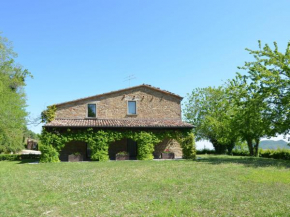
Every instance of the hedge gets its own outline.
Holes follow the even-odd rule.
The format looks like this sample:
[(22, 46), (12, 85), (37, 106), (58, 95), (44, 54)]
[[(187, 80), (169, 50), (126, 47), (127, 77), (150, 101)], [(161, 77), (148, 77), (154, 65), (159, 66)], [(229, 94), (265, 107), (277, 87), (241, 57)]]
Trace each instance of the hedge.
[(215, 150), (211, 149), (213, 150), (209, 149), (204, 149), (200, 150), (196, 150), (196, 154), (216, 154)]
[[(270, 158), (277, 159), (290, 160), (290, 150), (288, 149), (279, 149), (273, 150), (269, 149), (263, 150), (265, 149), (260, 149), (259, 152), (259, 157)], [(250, 155), (249, 151), (245, 150), (233, 150), (232, 153), (232, 155), (237, 156), (250, 156)], [(216, 154), (214, 150), (202, 149), (204, 150), (197, 150), (197, 154)]]
[(286, 160), (290, 160), (290, 150), (286, 149), (285, 149), (269, 150), (271, 149), (265, 150), (261, 149), (260, 151), (259, 149), (259, 156), (261, 157), (268, 158), (281, 159)]
[(237, 156), (250, 156), (250, 154), (248, 150), (232, 150), (232, 155)]
[(40, 155), (30, 154), (0, 154), (0, 161), (6, 161), (4, 160), (11, 161), (16, 161), (28, 159), (38, 160), (40, 159)]

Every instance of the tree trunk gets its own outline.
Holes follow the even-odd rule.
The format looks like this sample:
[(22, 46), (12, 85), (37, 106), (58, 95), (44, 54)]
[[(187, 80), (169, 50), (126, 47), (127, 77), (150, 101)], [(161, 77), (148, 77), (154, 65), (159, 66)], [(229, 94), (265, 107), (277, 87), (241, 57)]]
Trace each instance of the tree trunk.
[(252, 139), (248, 139), (246, 140), (247, 142), (248, 147), (250, 154), (250, 156), (254, 156), (253, 144), (253, 140)]
[(214, 139), (210, 139), (210, 141), (213, 145), (215, 149), (216, 154), (225, 154), (226, 152), (227, 147), (226, 146), (219, 143), (218, 142), (218, 141)]
[(228, 145), (227, 146), (228, 154), (231, 155), (232, 153), (232, 151), (235, 145), (235, 142), (231, 141), (232, 142)]
[(258, 157), (259, 155), (259, 144), (260, 140), (259, 139), (255, 139), (254, 153), (254, 156)]

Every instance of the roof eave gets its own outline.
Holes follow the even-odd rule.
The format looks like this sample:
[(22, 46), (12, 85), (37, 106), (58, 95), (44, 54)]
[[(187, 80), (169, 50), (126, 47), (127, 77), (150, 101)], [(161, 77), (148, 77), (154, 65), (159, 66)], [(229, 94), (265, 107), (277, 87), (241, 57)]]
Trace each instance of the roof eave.
[(147, 87), (152, 89), (163, 93), (177, 98), (181, 101), (183, 100), (183, 97), (180, 96), (176, 94), (162, 90), (158, 88), (154, 87), (150, 85), (142, 84), (143, 85), (133, 86), (135, 87), (126, 88), (118, 90), (105, 93), (92, 96), (88, 97), (86, 97), (74, 100), (61, 103), (55, 104), (53, 105), (58, 106), (59, 106), (76, 102), (84, 100), (87, 100), (92, 98), (99, 97), (106, 95), (117, 93), (122, 91), (129, 90), (141, 87)]
[(42, 127), (47, 128), (100, 128), (98, 129), (107, 128), (112, 128), (112, 129), (116, 128), (120, 128), (141, 129), (141, 128), (143, 129), (147, 128), (148, 129), (154, 129), (158, 128), (167, 129), (183, 129), (181, 128), (192, 129), (196, 127), (194, 126), (140, 126), (136, 127), (124, 126), (45, 126), (45, 125)]

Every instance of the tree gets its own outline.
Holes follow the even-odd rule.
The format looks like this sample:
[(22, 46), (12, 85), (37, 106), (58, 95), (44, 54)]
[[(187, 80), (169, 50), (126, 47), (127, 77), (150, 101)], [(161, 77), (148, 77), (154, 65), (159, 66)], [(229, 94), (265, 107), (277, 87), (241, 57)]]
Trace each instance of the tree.
[(271, 125), (270, 121), (271, 113), (268, 112), (267, 107), (267, 102), (264, 100), (266, 96), (262, 93), (260, 91), (258, 83), (255, 81), (248, 80), (247, 76), (243, 76), (239, 74), (237, 74), (236, 78), (230, 81), (229, 82), (227, 91), (232, 103), (234, 110), (235, 110), (233, 118), (233, 129), (237, 135), (247, 142), (248, 148), (251, 156), (258, 156), (259, 144), (261, 137), (269, 136), (271, 133)]
[(274, 42), (274, 51), (267, 44), (262, 48), (260, 40), (259, 43), (259, 50), (246, 49), (256, 60), (251, 62), (246, 62), (244, 66), (237, 68), (248, 71), (246, 75), (242, 76), (238, 73), (237, 78), (230, 82), (231, 95), (236, 105), (237, 110), (235, 118), (236, 122), (235, 126), (241, 137), (247, 141), (248, 147), (251, 155), (257, 156), (258, 154), (259, 142), (261, 137), (269, 136), (273, 136), (279, 133), (289, 133), (290, 115), (290, 59), (290, 41), (284, 54), (278, 51), (278, 47), (276, 42)]
[(208, 139), (213, 145), (217, 153), (225, 153), (227, 148), (230, 154), (238, 137), (232, 127), (234, 111), (229, 99), (225, 88), (221, 87), (215, 88), (209, 87), (207, 88), (198, 88), (192, 91), (192, 93), (188, 96), (188, 100), (185, 105), (184, 114), (186, 120), (191, 123), (195, 126), (194, 130), (197, 140), (204, 139)]
[(23, 136), (24, 138), (28, 138), (32, 139), (39, 140), (40, 135), (30, 130), (25, 126), (23, 130)]
[(251, 62), (246, 62), (244, 66), (239, 68), (247, 71), (248, 73), (247, 78), (251, 79), (251, 81), (256, 83), (259, 87), (259, 92), (262, 94), (267, 105), (268, 114), (272, 114), (269, 118), (271, 121), (271, 134), (273, 135), (279, 133), (289, 133), (290, 125), (290, 56), (290, 40), (288, 43), (285, 53), (279, 52), (277, 43), (274, 41), (274, 51), (266, 43), (263, 48), (259, 40), (259, 50), (246, 49), (249, 53), (253, 55), (256, 60)]
[(23, 147), (23, 131), (26, 124), (26, 119), (27, 113), (25, 110), (26, 105), (25, 102), (25, 94), (23, 88), (25, 85), (25, 80), (27, 76), (30, 76), (30, 74), (27, 70), (23, 70), (22, 67), (14, 63), (14, 59), (16, 56), (12, 49), (11, 43), (5, 38), (0, 36), (0, 115), (0, 152), (13, 152), (21, 150)]

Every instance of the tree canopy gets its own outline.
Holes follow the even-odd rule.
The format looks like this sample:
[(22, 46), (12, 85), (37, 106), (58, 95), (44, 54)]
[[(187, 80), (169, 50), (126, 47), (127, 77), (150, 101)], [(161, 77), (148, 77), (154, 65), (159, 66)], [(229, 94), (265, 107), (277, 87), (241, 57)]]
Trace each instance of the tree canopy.
[(231, 100), (232, 107), (234, 108), (233, 124), (232, 126), (235, 134), (239, 136), (242, 140), (247, 142), (250, 155), (258, 156), (259, 143), (261, 138), (267, 136), (271, 136), (270, 123), (270, 115), (267, 109), (267, 104), (264, 99), (264, 95), (260, 92), (259, 87), (256, 82), (248, 81), (245, 76), (238, 74), (235, 79), (229, 81), (227, 88), (228, 95)]
[(290, 49), (290, 41), (288, 44), (285, 53), (279, 53), (277, 43), (274, 42), (274, 51), (266, 43), (262, 49), (260, 40), (259, 43), (259, 50), (254, 50), (246, 49), (255, 59), (255, 61), (249, 62), (245, 62), (244, 66), (238, 68), (244, 71), (244, 75), (237, 73), (236, 77), (230, 80), (222, 87), (215, 88), (211, 87), (201, 89), (197, 88), (188, 96), (188, 100), (185, 104), (185, 119), (196, 126), (195, 131), (197, 139), (207, 139), (211, 141), (217, 153), (221, 153), (227, 148), (229, 152), (236, 142), (240, 140), (247, 142), (248, 148), (251, 155), (257, 156), (258, 152), (260, 139), (264, 137), (268, 137), (283, 133), (288, 133), (290, 128)]
[(247, 78), (259, 85), (259, 91), (263, 96), (264, 100), (268, 106), (268, 111), (271, 115), (270, 119), (272, 124), (272, 134), (281, 133), (288, 133), (290, 128), (290, 59), (290, 41), (288, 44), (284, 53), (281, 53), (276, 42), (274, 42), (274, 49), (271, 49), (269, 45), (265, 44), (263, 48), (259, 40), (259, 50), (246, 49), (250, 54), (254, 56), (255, 61), (250, 62), (246, 62), (244, 66), (239, 68), (247, 71)]
[(26, 125), (26, 119), (27, 113), (25, 109), (26, 105), (25, 93), (23, 88), (25, 85), (25, 80), (30, 74), (26, 69), (22, 69), (22, 67), (14, 62), (14, 58), (17, 57), (13, 50), (10, 42), (5, 38), (0, 35), (0, 115), (0, 152), (14, 152), (23, 149), (23, 132)]
[(187, 121), (190, 122), (195, 126), (194, 131), (197, 139), (208, 139), (213, 145), (215, 149), (218, 153), (225, 153), (227, 148), (230, 153), (238, 136), (236, 136), (232, 126), (233, 122), (232, 117), (234, 113), (234, 110), (226, 94), (226, 89), (222, 87), (215, 88), (211, 87), (207, 88), (197, 88), (192, 91), (191, 95), (188, 95), (188, 100), (185, 106), (184, 114)]

